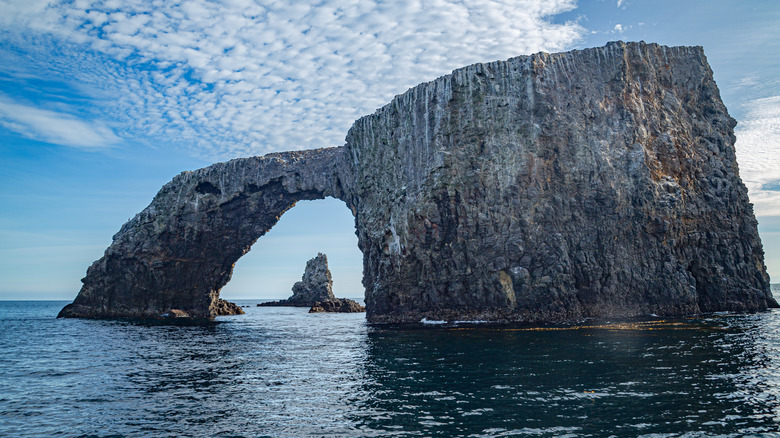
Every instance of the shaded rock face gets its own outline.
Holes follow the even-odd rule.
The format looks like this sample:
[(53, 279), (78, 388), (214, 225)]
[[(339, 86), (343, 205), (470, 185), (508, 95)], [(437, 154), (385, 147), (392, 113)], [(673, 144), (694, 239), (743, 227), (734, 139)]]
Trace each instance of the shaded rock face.
[(301, 281), (295, 283), (292, 288), (293, 294), (291, 297), (285, 300), (261, 303), (257, 306), (282, 306), (311, 307), (316, 305), (316, 303), (322, 301), (335, 300), (332, 290), (332, 280), (326, 255), (320, 253), (316, 256), (308, 261)]
[(344, 298), (336, 298), (320, 302), (315, 302), (309, 311), (309, 313), (320, 313), (324, 312), (329, 313), (360, 313), (366, 311), (365, 307), (353, 300)]
[(78, 297), (60, 315), (91, 317), (158, 314), (175, 307), (195, 316), (214, 315), (219, 289), (229, 280), (233, 263), (298, 200), (332, 196), (343, 200), (353, 212), (363, 261), (368, 321), (383, 323), (459, 319), (536, 322), (566, 322), (588, 317), (627, 317), (650, 313), (672, 316), (722, 310), (754, 311), (777, 305), (770, 293), (756, 221), (737, 167), (734, 151), (734, 121), (726, 111), (701, 48), (618, 42), (605, 47), (557, 54), (544, 53), (466, 67), (412, 89), (352, 126), (342, 147), (234, 160), (180, 175), (162, 189), (150, 206), (121, 228), (103, 258), (91, 266)]

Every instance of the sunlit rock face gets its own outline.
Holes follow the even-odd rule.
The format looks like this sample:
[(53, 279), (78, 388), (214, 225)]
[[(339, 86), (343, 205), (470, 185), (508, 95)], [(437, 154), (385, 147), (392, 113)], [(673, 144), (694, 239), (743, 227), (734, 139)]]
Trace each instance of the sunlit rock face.
[(417, 322), (423, 319), (546, 322), (569, 322), (588, 317), (675, 316), (720, 310), (755, 311), (778, 305), (771, 296), (755, 219), (735, 160), (733, 127), (701, 48), (618, 42), (599, 48), (555, 54), (544, 53), (466, 67), (410, 90), (352, 126), (343, 147), (234, 160), (180, 175), (162, 189), (150, 206), (124, 226), (103, 258), (90, 267), (80, 294), (61, 316), (151, 316), (176, 308), (195, 316), (213, 316), (219, 289), (229, 280), (234, 262), (298, 200), (331, 196), (344, 200), (355, 215), (356, 232), (363, 257), (368, 320), (379, 323)]

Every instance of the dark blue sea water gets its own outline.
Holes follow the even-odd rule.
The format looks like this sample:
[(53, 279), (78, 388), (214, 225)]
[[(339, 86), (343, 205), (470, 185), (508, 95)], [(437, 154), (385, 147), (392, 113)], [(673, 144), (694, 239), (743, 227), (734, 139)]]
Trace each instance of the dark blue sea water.
[(219, 318), (216, 322), (198, 325), (54, 319), (64, 302), (0, 302), (0, 437), (131, 437), (200, 436), (237, 437), (353, 437), (634, 436), (780, 436), (780, 311), (750, 315), (716, 315), (703, 319), (585, 326), (541, 330), (468, 327), (436, 327), (426, 330), (367, 326), (363, 314), (307, 314), (306, 309), (249, 307), (247, 315)]

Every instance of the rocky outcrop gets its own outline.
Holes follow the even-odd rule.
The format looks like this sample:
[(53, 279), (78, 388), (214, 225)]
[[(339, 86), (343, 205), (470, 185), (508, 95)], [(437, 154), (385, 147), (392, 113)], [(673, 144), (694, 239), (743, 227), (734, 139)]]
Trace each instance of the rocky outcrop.
[(318, 252), (318, 255), (308, 261), (301, 281), (295, 283), (292, 288), (293, 295), (285, 300), (261, 303), (257, 306), (281, 306), (310, 307), (314, 306), (321, 301), (335, 300), (332, 290), (332, 280), (326, 255)]
[(701, 48), (617, 42), (601, 48), (517, 57), (506, 61), (472, 65), (412, 89), (352, 126), (342, 147), (234, 160), (180, 175), (162, 189), (150, 206), (121, 228), (103, 258), (91, 266), (78, 297), (60, 315), (93, 317), (157, 315), (174, 307), (195, 316), (215, 315), (219, 289), (229, 280), (233, 263), (299, 199), (341, 198), (354, 213), (359, 247), (363, 254), (367, 316), (370, 322), (414, 322), (427, 319), (544, 322), (566, 322), (588, 317), (672, 316), (722, 310), (754, 311), (777, 305), (770, 291), (754, 214), (738, 172), (734, 151), (734, 121), (726, 111)]
[(215, 306), (215, 310), (212, 316), (227, 316), (240, 315), (245, 314), (241, 307), (236, 304), (223, 299), (218, 299)]
[(330, 300), (314, 303), (308, 313), (320, 313), (324, 312), (329, 313), (358, 313), (366, 311), (364, 306), (353, 300), (344, 298), (335, 298)]
[(301, 281), (295, 283), (292, 289), (294, 294), (286, 300), (267, 302), (257, 304), (258, 307), (277, 306), (310, 307), (309, 313), (326, 312), (337, 312), (344, 313), (365, 312), (365, 308), (355, 301), (344, 298), (335, 298), (332, 291), (332, 279), (326, 255), (319, 252), (316, 257), (308, 261)]

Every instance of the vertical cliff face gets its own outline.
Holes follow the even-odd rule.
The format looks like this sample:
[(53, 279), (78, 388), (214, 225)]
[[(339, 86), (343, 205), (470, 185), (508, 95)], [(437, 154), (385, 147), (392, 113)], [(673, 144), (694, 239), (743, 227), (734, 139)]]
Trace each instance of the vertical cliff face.
[(612, 43), (606, 47), (558, 54), (536, 54), (493, 63), (472, 65), (408, 91), (372, 115), (358, 120), (347, 136), (347, 146), (356, 175), (353, 196), (359, 200), (358, 233), (364, 256), (364, 282), (369, 319), (383, 322), (419, 321), (420, 317), (533, 321), (570, 320), (591, 316), (676, 315), (718, 310), (756, 310), (775, 304), (770, 294), (755, 220), (734, 159), (734, 122), (726, 111), (701, 48)]
[(359, 246), (363, 253), (367, 316), (371, 322), (416, 322), (422, 318), (536, 322), (571, 321), (586, 317), (624, 317), (650, 313), (671, 316), (721, 310), (754, 311), (777, 305), (770, 293), (756, 222), (735, 160), (733, 126), (700, 47), (669, 47), (640, 43), (610, 43), (606, 47), (556, 54), (541, 54), (470, 66), (414, 88), (352, 126), (344, 147), (235, 160), (178, 176), (162, 189), (150, 206), (122, 228), (104, 257), (90, 268), (80, 294), (61, 316), (153, 316), (175, 307), (196, 316), (214, 316), (219, 289), (229, 280), (233, 263), (298, 200), (332, 196), (344, 200), (355, 215)]

